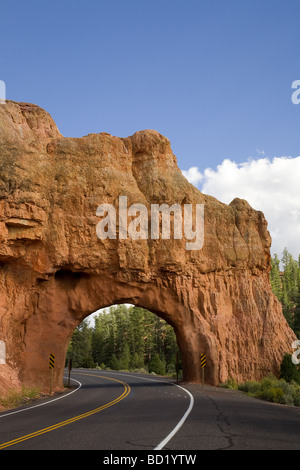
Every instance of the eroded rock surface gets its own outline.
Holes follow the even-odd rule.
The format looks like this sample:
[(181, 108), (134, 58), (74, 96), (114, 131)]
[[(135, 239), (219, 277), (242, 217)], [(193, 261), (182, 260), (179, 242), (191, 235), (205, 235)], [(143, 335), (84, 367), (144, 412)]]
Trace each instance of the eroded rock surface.
[[(0, 106), (0, 339), (6, 343), (6, 365), (0, 365), (0, 383), (10, 376), (26, 386), (38, 385), (47, 390), (49, 386), (49, 353), (55, 353), (54, 389), (61, 389), (66, 347), (74, 329), (86, 316), (99, 308), (122, 302), (133, 303), (156, 313), (173, 325), (183, 354), (184, 380), (201, 381), (200, 354), (204, 351), (207, 356), (206, 379), (213, 385), (231, 378), (238, 380), (257, 379), (270, 372), (277, 373), (284, 353), (289, 352), (294, 336), (283, 317), (280, 304), (272, 293), (269, 278), (271, 241), (263, 213), (255, 210), (244, 200), (236, 199), (227, 206), (212, 197), (201, 193), (185, 179), (178, 167), (168, 139), (153, 130), (140, 131), (129, 137), (121, 138), (104, 133), (93, 134), (80, 138), (66, 138), (61, 135), (50, 115), (36, 105), (12, 102)], [(118, 208), (118, 196), (127, 196), (128, 206), (140, 202), (150, 209), (151, 204), (204, 204), (204, 244), (201, 250), (186, 250), (186, 239), (166, 240), (99, 239), (95, 231), (100, 218), (95, 214), (100, 204), (109, 203)]]

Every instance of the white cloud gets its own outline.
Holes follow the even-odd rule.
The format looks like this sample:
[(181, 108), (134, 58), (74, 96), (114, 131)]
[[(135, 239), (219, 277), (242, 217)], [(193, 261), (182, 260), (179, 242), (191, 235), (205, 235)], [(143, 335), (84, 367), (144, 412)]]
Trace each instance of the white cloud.
[(197, 167), (192, 167), (185, 171), (184, 169), (182, 172), (184, 175), (188, 180), (191, 183), (195, 186), (197, 186), (199, 182), (203, 180), (204, 176), (199, 170)]
[(183, 173), (189, 181), (200, 189), (203, 193), (211, 195), (223, 202), (228, 204), (236, 197), (246, 199), (253, 208), (263, 212), (268, 222), (268, 226), (272, 239), (271, 253), (281, 255), (283, 250), (286, 246), (297, 260), (300, 253), (300, 157), (293, 158), (289, 157), (276, 157), (271, 160), (264, 158), (252, 160), (239, 164), (226, 158), (215, 170), (208, 168), (202, 174), (197, 167), (193, 167)]
[[(95, 317), (97, 316), (106, 310), (107, 311), (109, 311), (110, 307), (114, 307), (114, 305), (112, 305), (98, 310), (97, 310), (89, 315), (87, 318), (90, 327), (94, 327), (95, 325)], [(124, 305), (127, 307), (134, 306), (133, 304), (121, 304)], [(118, 304), (115, 305), (116, 307)]]

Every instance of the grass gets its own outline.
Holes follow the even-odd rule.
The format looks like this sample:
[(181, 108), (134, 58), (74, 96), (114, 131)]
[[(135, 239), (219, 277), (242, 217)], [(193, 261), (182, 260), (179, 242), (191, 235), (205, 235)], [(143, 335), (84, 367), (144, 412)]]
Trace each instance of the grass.
[(221, 386), (228, 388), (239, 390), (245, 393), (249, 396), (275, 403), (278, 403), (293, 406), (300, 406), (300, 385), (295, 381), (288, 382), (282, 378), (278, 379), (271, 374), (259, 381), (247, 381), (239, 384), (231, 378), (224, 384)]
[(15, 408), (21, 405), (37, 398), (40, 396), (40, 390), (37, 388), (29, 389), (24, 387), (23, 386), (21, 391), (15, 391), (13, 390), (9, 392), (4, 396), (0, 396), (0, 407), (4, 407), (2, 408), (7, 409)]

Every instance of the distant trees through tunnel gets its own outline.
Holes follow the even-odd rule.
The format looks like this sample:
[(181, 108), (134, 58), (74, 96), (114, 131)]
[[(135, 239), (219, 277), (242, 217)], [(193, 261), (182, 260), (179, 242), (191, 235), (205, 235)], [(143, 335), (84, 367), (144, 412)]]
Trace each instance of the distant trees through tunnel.
[(173, 327), (164, 320), (146, 309), (126, 304), (122, 304), (103, 309), (88, 317), (75, 329), (68, 347), (66, 361), (72, 358), (72, 367), (94, 368), (143, 372), (176, 377), (181, 379), (182, 373), (181, 355), (176, 341), (176, 337)]

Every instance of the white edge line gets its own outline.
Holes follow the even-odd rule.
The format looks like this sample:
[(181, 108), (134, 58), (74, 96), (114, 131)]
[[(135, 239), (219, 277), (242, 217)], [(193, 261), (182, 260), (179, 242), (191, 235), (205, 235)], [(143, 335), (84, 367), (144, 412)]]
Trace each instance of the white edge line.
[(193, 396), (189, 391), (182, 387), (176, 384), (172, 384), (180, 388), (186, 392), (189, 396), (190, 398), (190, 402), (189, 406), (187, 410), (181, 419), (175, 427), (164, 440), (160, 442), (160, 444), (153, 450), (161, 450), (174, 436), (182, 426), (190, 413), (193, 407), (194, 403), (194, 398)]
[(3, 414), (0, 415), (0, 418), (6, 417), (11, 415), (26, 411), (42, 406), (43, 406), (66, 397), (77, 391), (81, 388), (82, 384), (78, 381), (74, 379), (70, 379), (78, 383), (80, 385), (74, 390), (73, 390), (70, 392), (61, 396), (45, 402), (35, 405), (10, 412)]
[[(185, 413), (181, 419), (174, 428), (167, 436), (164, 440), (159, 443), (153, 450), (161, 450), (174, 436), (182, 426), (190, 413), (192, 409), (194, 404), (194, 400), (193, 396), (189, 391), (182, 387), (176, 384), (168, 382), (162, 379), (152, 379), (144, 377), (135, 376), (128, 374), (117, 373), (116, 375), (120, 375), (129, 376), (133, 378), (137, 378), (143, 380), (167, 383), (171, 385), (174, 385), (179, 388), (185, 391), (189, 395), (190, 399), (190, 403), (188, 408)], [(48, 401), (43, 403), (11, 412), (0, 415), (0, 419), (1, 418), (25, 411), (45, 405), (66, 397), (70, 395), (80, 389), (82, 385), (80, 382), (74, 379), (71, 379), (80, 385), (74, 390), (64, 395)]]
[[(118, 375), (129, 376), (133, 378), (138, 378), (142, 380), (146, 380), (151, 381), (167, 383), (171, 385), (174, 385), (179, 388), (183, 390), (189, 395), (190, 399), (190, 403), (188, 408), (185, 413), (181, 419), (174, 428), (167, 436), (164, 440), (159, 443), (154, 449), (155, 450), (162, 450), (165, 445), (170, 441), (182, 426), (190, 413), (191, 412), (194, 405), (194, 398), (192, 394), (187, 390), (181, 386), (178, 385), (171, 382), (171, 383), (165, 380), (161, 379), (152, 379), (144, 377), (137, 376), (124, 373), (118, 373), (118, 371), (116, 375)], [(113, 373), (115, 373), (112, 371), (108, 371)]]

